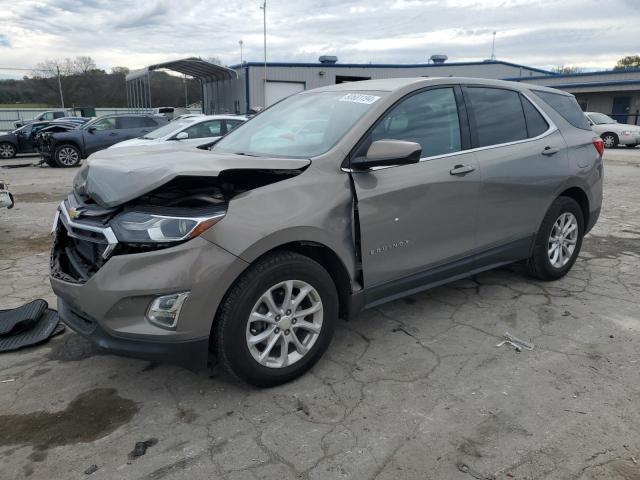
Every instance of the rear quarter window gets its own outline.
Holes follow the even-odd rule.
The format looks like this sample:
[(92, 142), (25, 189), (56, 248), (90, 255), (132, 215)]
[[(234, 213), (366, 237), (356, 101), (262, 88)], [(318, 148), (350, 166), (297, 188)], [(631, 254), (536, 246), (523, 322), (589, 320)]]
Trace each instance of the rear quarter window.
[(586, 130), (591, 130), (589, 123), (576, 100), (573, 96), (552, 93), (534, 90), (533, 92), (543, 100), (550, 106), (568, 122), (578, 128)]

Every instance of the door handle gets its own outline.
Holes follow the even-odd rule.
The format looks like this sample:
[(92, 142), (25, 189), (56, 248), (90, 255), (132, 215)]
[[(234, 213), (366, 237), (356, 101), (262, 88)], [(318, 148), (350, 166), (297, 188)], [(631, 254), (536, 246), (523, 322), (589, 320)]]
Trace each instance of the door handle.
[(463, 175), (467, 173), (473, 172), (475, 169), (473, 166), (469, 165), (457, 165), (452, 169), (450, 170), (450, 174), (453, 175)]
[(113, 132), (108, 135), (110, 136), (116, 136), (119, 134), (115, 132)]
[(542, 152), (543, 155), (547, 156), (551, 156), (559, 152), (559, 148), (552, 147), (548, 146), (546, 146)]

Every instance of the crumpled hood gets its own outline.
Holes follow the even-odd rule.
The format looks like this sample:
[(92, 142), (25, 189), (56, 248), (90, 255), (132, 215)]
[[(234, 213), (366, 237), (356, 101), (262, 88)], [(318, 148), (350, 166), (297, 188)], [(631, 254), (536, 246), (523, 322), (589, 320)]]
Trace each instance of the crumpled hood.
[(217, 153), (201, 149), (176, 146), (173, 141), (169, 145), (151, 147), (137, 146), (103, 150), (93, 154), (77, 174), (74, 180), (74, 191), (89, 196), (102, 206), (106, 208), (118, 206), (152, 191), (179, 176), (216, 177), (225, 170), (295, 170), (304, 168), (311, 163), (308, 159), (271, 158)]

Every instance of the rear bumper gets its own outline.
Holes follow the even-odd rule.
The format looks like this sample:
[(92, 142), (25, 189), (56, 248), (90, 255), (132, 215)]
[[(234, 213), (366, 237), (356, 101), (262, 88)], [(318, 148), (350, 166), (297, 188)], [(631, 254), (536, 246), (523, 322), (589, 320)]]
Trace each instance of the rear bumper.
[(206, 367), (208, 363), (208, 347), (209, 339), (205, 338), (185, 341), (147, 341), (116, 336), (102, 327), (99, 323), (88, 316), (72, 309), (63, 299), (58, 298), (58, 314), (63, 323), (76, 332), (91, 341), (107, 353), (141, 359), (161, 363), (167, 363), (182, 366), (196, 372)]

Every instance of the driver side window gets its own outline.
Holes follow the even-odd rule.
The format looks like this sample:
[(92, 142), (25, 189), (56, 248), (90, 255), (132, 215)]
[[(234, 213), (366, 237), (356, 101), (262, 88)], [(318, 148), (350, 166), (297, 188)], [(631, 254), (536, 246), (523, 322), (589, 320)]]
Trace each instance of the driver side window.
[(115, 117), (108, 117), (110, 118), (105, 118), (97, 121), (92, 125), (97, 131), (110, 130), (112, 130), (116, 128), (116, 121)]
[(417, 93), (403, 100), (386, 114), (370, 134), (364, 146), (368, 149), (371, 143), (377, 140), (401, 140), (415, 142), (421, 145), (422, 149), (421, 158), (457, 152), (461, 150), (461, 139), (460, 126), (456, 101), (453, 88), (438, 88)]

